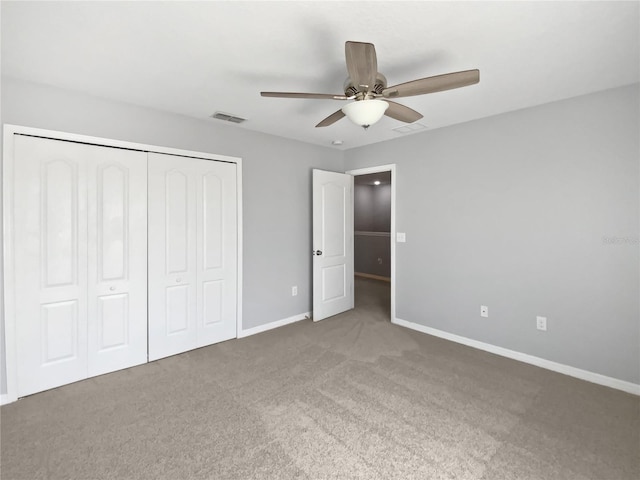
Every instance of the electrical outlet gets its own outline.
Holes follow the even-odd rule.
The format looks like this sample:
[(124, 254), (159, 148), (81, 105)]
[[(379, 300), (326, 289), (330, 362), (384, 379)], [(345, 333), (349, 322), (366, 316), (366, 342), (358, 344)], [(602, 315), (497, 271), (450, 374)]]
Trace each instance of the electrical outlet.
[(488, 318), (489, 314), (488, 313), (488, 306), (481, 306), (480, 313), (481, 317), (483, 317)]
[(298, 292), (297, 286), (292, 286), (291, 293), (292, 296), (297, 296)]
[(546, 331), (547, 329), (547, 317), (538, 316), (537, 315), (536, 320), (537, 329), (542, 331)]

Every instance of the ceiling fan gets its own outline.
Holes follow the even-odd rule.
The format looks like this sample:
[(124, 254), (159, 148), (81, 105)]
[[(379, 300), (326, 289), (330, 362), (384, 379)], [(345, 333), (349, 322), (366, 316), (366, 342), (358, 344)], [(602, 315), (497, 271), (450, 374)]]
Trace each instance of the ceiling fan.
[(386, 78), (377, 71), (377, 59), (374, 45), (370, 43), (347, 41), (345, 45), (345, 52), (348, 77), (344, 84), (344, 94), (301, 93), (283, 92), (261, 92), (262, 97), (347, 100), (354, 100), (319, 123), (315, 127), (326, 127), (346, 116), (355, 123), (367, 129), (384, 115), (406, 123), (413, 123), (424, 116), (420, 113), (406, 106), (389, 100), (404, 97), (426, 94), (458, 88), (479, 83), (479, 70), (475, 69), (423, 78), (388, 87)]

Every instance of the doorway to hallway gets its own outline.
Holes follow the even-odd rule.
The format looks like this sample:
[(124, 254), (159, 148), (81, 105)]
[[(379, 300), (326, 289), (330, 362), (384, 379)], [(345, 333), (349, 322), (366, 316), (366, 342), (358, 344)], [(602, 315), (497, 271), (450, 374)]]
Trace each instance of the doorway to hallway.
[(354, 175), (354, 277), (355, 308), (375, 309), (375, 317), (382, 315), (387, 322), (394, 318), (394, 294), (395, 246), (392, 240), (395, 235), (395, 190), (394, 182), (395, 164), (346, 172)]

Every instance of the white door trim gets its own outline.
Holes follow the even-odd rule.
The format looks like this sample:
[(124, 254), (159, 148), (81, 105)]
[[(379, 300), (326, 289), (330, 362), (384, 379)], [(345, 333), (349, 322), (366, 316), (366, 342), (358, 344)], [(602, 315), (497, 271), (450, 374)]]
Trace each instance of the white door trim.
[(242, 171), (242, 158), (145, 144), (29, 127), (5, 124), (3, 130), (3, 197), (3, 248), (4, 270), (3, 285), (0, 286), (4, 295), (4, 320), (5, 336), (4, 355), (4, 363), (6, 375), (7, 392), (0, 397), (0, 404), (10, 403), (17, 400), (17, 369), (15, 315), (14, 267), (13, 254), (15, 248), (13, 222), (13, 188), (14, 134), (24, 135), (103, 146), (175, 155), (227, 162), (236, 164), (238, 229), (237, 254), (237, 336), (242, 330)]
[(384, 172), (391, 172), (391, 218), (390, 239), (391, 257), (390, 261), (391, 277), (390, 293), (391, 299), (390, 309), (391, 315), (390, 319), (393, 323), (396, 319), (396, 278), (395, 274), (396, 270), (395, 266), (396, 264), (396, 164), (383, 165), (358, 169), (350, 170), (344, 172), (354, 176)]

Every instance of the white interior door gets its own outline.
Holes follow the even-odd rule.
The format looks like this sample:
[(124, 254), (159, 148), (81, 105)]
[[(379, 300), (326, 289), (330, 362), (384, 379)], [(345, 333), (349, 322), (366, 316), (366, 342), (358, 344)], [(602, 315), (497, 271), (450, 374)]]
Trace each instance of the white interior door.
[(87, 256), (86, 159), (93, 149), (89, 146), (16, 135), (14, 143), (14, 190), (15, 298), (18, 396), (23, 396), (83, 379), (87, 376)]
[(193, 167), (197, 182), (197, 236), (198, 240), (197, 257), (197, 346), (201, 347), (236, 337), (237, 301), (237, 217), (236, 164), (202, 160), (198, 160)]
[(149, 360), (155, 360), (195, 348), (197, 342), (196, 311), (196, 180), (191, 171), (189, 161), (180, 162), (178, 157), (162, 154), (148, 153), (148, 222), (149, 320)]
[(237, 225), (235, 164), (231, 164), (163, 154), (149, 153), (149, 361), (236, 337), (237, 245)]
[(88, 377), (95, 376), (147, 362), (147, 152), (101, 147), (94, 147), (94, 152), (87, 162), (89, 185), (87, 198), (88, 202), (88, 341)]
[(18, 360), (18, 397), (145, 362), (147, 350), (146, 327), (146, 153), (25, 136), (15, 136), (14, 186), (15, 280), (16, 327)]
[(353, 287), (354, 275), (353, 230), (353, 176), (344, 174), (313, 169), (313, 316), (314, 322), (354, 308), (354, 291)]

